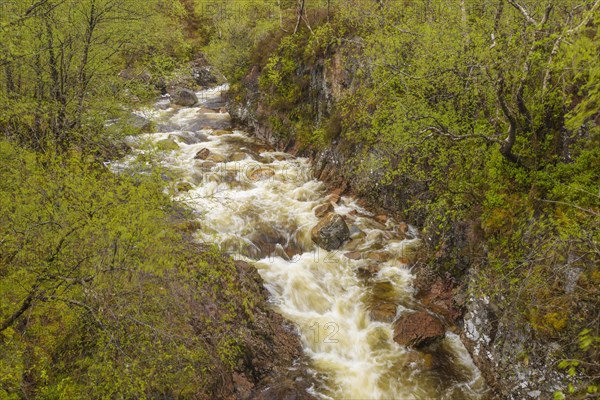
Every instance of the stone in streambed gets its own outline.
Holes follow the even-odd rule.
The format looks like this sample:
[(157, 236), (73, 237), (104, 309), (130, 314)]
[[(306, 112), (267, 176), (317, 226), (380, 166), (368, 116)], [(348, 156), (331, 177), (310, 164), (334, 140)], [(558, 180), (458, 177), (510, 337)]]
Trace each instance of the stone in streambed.
[(205, 160), (206, 160), (211, 153), (209, 149), (205, 148), (202, 148), (202, 149), (198, 151), (194, 157), (194, 159)]
[(179, 150), (179, 145), (171, 138), (167, 138), (156, 142), (156, 146), (158, 150), (163, 151), (168, 151)]
[(173, 103), (178, 105), (185, 106), (192, 106), (198, 103), (198, 99), (195, 93), (191, 90), (183, 88), (177, 88), (171, 96)]
[(329, 213), (334, 211), (334, 209), (333, 205), (329, 202), (323, 204), (318, 206), (314, 209), (314, 213), (317, 218), (322, 218)]
[(182, 192), (187, 192), (193, 189), (193, 185), (191, 183), (183, 181), (184, 182), (179, 182), (176, 184), (176, 188), (177, 192), (181, 193)]
[(358, 251), (350, 251), (352, 252), (345, 253), (344, 256), (352, 260), (360, 260), (362, 257), (362, 252)]
[(421, 348), (432, 344), (442, 340), (445, 336), (445, 328), (442, 322), (437, 318), (425, 311), (419, 311), (412, 313), (405, 313), (396, 321), (394, 329), (394, 341), (399, 344), (408, 347)]
[(380, 303), (373, 306), (370, 310), (370, 316), (373, 321), (384, 322), (391, 323), (395, 319), (397, 306), (392, 303)]
[(318, 223), (311, 231), (311, 240), (320, 247), (326, 250), (335, 250), (342, 246), (343, 243), (350, 238), (350, 233), (347, 225), (342, 217), (335, 213), (330, 212), (324, 217)]
[(378, 251), (376, 252), (368, 252), (365, 256), (365, 258), (376, 261), (381, 262), (385, 262), (391, 259), (391, 254), (387, 252), (383, 251)]
[(227, 158), (224, 156), (220, 154), (211, 153), (206, 159), (206, 160), (211, 161), (217, 163), (223, 163), (227, 162)]
[(244, 160), (247, 156), (247, 154), (243, 152), (234, 152), (230, 157), (230, 161), (234, 162), (238, 162)]
[(265, 167), (261, 167), (263, 168), (257, 168), (250, 171), (246, 174), (247, 178), (251, 181), (257, 181), (269, 179), (275, 175), (275, 171), (273, 169)]
[(350, 238), (353, 239), (358, 239), (366, 237), (366, 234), (359, 228), (355, 225), (354, 224), (349, 227), (350, 234)]

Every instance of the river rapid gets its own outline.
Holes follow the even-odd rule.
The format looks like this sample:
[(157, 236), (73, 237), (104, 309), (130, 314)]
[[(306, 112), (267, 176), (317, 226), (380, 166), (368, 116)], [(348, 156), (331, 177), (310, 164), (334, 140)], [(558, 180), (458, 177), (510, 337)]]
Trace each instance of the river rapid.
[[(481, 399), (485, 392), (485, 384), (457, 335), (447, 331), (445, 339), (434, 348), (422, 352), (405, 348), (393, 342), (393, 323), (376, 321), (372, 318), (372, 309), (382, 302), (396, 306), (396, 316), (416, 308), (411, 283), (413, 276), (408, 265), (420, 243), (417, 230), (390, 219), (379, 221), (352, 198), (342, 196), (334, 207), (336, 212), (346, 219), (353, 238), (336, 251), (328, 252), (312, 243), (310, 232), (319, 220), (314, 213), (315, 208), (332, 199), (321, 182), (314, 180), (309, 160), (276, 151), (269, 146), (258, 142), (245, 132), (232, 129), (229, 113), (225, 113), (222, 92), (228, 88), (224, 85), (197, 93), (200, 103), (192, 107), (171, 106), (166, 98), (158, 102), (155, 110), (140, 112), (152, 120), (159, 132), (130, 138), (137, 149), (130, 158), (144, 151), (134, 144), (145, 141), (159, 144), (162, 163), (177, 176), (177, 199), (193, 209), (201, 227), (195, 234), (198, 241), (218, 244), (222, 250), (255, 266), (269, 291), (274, 309), (296, 325), (317, 384), (310, 391), (315, 397), (329, 399)], [(127, 163), (127, 159), (113, 166), (117, 168)]]

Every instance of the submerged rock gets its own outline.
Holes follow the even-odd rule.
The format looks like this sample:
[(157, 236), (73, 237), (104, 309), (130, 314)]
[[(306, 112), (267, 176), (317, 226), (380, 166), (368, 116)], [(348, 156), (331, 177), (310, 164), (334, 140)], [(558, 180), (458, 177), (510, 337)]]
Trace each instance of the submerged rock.
[(351, 225), (349, 229), (350, 231), (350, 235), (351, 239), (358, 239), (366, 237), (366, 234), (359, 228), (355, 225)]
[(264, 168), (259, 168), (251, 170), (246, 174), (247, 178), (252, 181), (257, 181), (269, 179), (275, 175), (275, 171), (271, 168), (263, 167)]
[(212, 153), (205, 159), (216, 163), (222, 163), (227, 162), (227, 158), (221, 154)]
[(140, 115), (134, 113), (130, 113), (124, 120), (125, 124), (135, 129), (141, 133), (148, 133), (153, 131), (153, 127), (154, 123), (150, 119)]
[(181, 132), (182, 133), (177, 133), (169, 135), (169, 137), (176, 141), (184, 143), (187, 145), (191, 145), (203, 142), (207, 140), (206, 137), (199, 133)]
[(436, 317), (424, 311), (419, 311), (414, 313), (407, 313), (400, 316), (395, 325), (394, 332), (394, 341), (400, 345), (417, 348), (425, 347), (439, 341), (445, 337), (445, 328), (442, 322)]
[(395, 319), (397, 306), (392, 303), (381, 303), (373, 306), (370, 310), (370, 316), (372, 320), (382, 322), (386, 322), (391, 323)]
[(243, 152), (235, 152), (230, 156), (230, 160), (234, 162), (236, 162), (244, 160), (247, 156), (247, 154)]
[(311, 231), (311, 238), (314, 243), (327, 250), (334, 250), (339, 248), (344, 242), (350, 238), (350, 233), (347, 225), (342, 217), (335, 213), (330, 212), (323, 218), (319, 222)]

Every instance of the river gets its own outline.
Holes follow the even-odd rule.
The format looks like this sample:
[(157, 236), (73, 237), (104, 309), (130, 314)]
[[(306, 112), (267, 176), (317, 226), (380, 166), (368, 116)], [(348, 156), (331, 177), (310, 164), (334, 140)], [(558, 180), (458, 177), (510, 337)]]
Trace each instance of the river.
[[(181, 192), (175, 197), (195, 210), (201, 228), (195, 233), (199, 241), (217, 244), (232, 256), (252, 263), (257, 269), (270, 293), (274, 309), (296, 325), (313, 373), (319, 376), (319, 385), (313, 388), (313, 396), (328, 399), (477, 399), (484, 397), (485, 384), (457, 335), (447, 331), (446, 338), (436, 348), (422, 352), (405, 348), (393, 342), (393, 324), (373, 320), (369, 311), (377, 301), (394, 303), (397, 315), (415, 308), (411, 283), (413, 276), (407, 263), (420, 243), (417, 231), (410, 226), (406, 235), (399, 222), (389, 219), (384, 222), (378, 221), (353, 198), (342, 196), (334, 210), (346, 219), (354, 237), (338, 251), (326, 252), (312, 243), (310, 231), (318, 222), (313, 209), (329, 200), (324, 184), (313, 178), (309, 160), (275, 151), (267, 145), (259, 143), (245, 132), (232, 129), (229, 115), (222, 108), (225, 85), (197, 93), (201, 103), (193, 107), (172, 107), (164, 99), (148, 114), (157, 126), (158, 133), (139, 136), (131, 141), (139, 141), (145, 138), (157, 143), (178, 144), (160, 156), (164, 165), (176, 173)], [(347, 258), (349, 251), (363, 255), (378, 254), (385, 256)]]

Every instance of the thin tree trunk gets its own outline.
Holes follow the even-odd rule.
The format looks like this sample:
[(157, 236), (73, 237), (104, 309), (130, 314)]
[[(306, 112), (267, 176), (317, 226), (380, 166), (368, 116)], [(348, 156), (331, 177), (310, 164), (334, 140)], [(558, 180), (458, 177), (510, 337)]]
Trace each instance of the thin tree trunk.
[(298, 12), (297, 22), (293, 33), (296, 34), (299, 28), (300, 24), (301, 23), (303, 14), (304, 14), (305, 0), (300, 0), (300, 6)]

